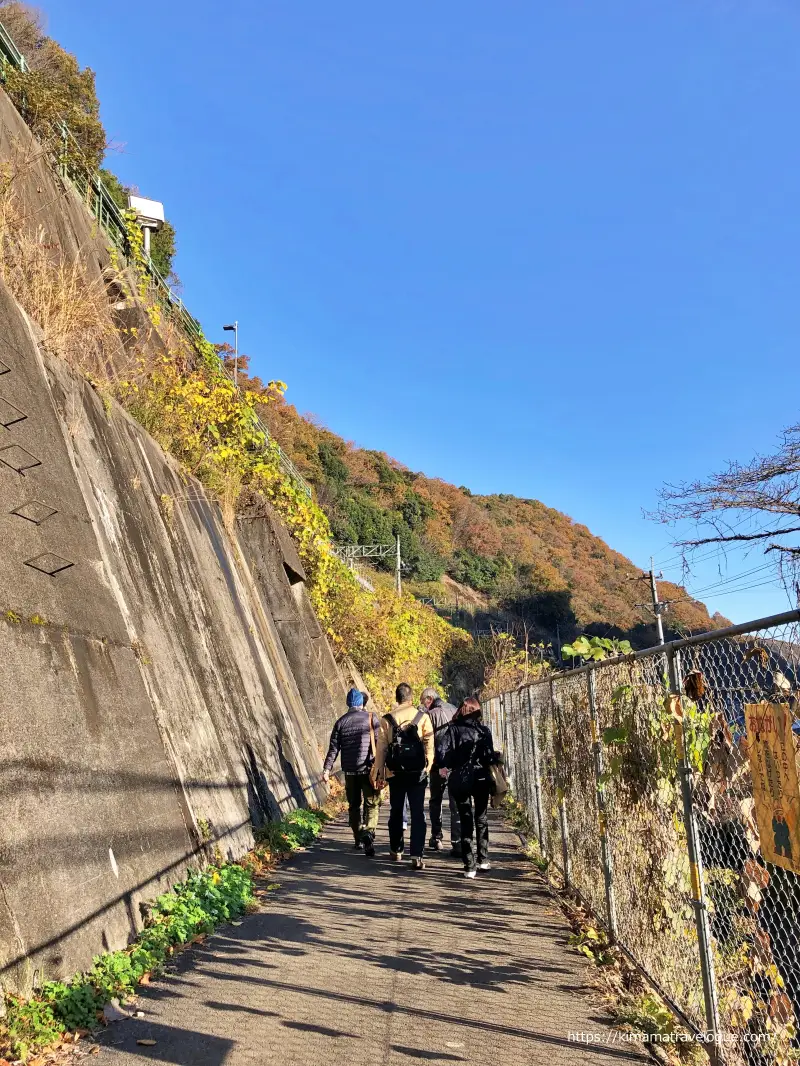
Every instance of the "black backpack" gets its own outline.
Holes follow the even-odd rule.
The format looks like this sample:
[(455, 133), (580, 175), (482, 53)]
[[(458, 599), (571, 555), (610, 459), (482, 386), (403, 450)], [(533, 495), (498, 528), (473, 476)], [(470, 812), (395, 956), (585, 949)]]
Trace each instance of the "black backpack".
[(392, 738), (388, 748), (386, 759), (386, 767), (394, 773), (420, 773), (425, 770), (426, 764), (425, 748), (419, 729), (419, 725), (423, 717), (423, 712), (418, 712), (413, 721), (405, 726), (400, 727), (392, 715), (388, 713), (386, 717), (392, 727)]

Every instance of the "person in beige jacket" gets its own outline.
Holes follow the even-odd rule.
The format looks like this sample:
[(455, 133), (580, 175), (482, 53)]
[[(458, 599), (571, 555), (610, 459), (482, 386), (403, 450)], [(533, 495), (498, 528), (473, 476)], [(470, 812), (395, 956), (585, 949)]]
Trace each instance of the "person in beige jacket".
[(414, 706), (412, 688), (403, 682), (396, 689), (396, 705), (391, 712), (382, 718), (376, 745), (377, 749), (373, 773), (375, 782), (388, 781), (390, 796), (390, 812), (388, 825), (391, 855), (396, 862), (402, 859), (405, 845), (403, 823), (403, 810), (407, 798), (411, 817), (410, 845), (411, 865), (414, 870), (424, 870), (423, 853), (426, 838), (425, 795), (429, 775), (435, 756), (433, 727), (428, 713)]

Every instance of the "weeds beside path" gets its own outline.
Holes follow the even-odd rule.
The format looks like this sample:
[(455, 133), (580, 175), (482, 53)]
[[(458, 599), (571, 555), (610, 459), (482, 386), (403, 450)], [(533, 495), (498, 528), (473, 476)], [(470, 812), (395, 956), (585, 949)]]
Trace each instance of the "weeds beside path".
[(256, 833), (256, 847), (239, 863), (212, 862), (206, 869), (189, 872), (188, 877), (151, 903), (143, 930), (128, 948), (96, 956), (92, 969), (69, 980), (46, 982), (34, 999), (26, 1000), (8, 994), (5, 1000), (5, 1013), (0, 1023), (0, 1065), (8, 1061), (3, 1055), (24, 1063), (40, 1052), (57, 1052), (105, 1022), (109, 1004), (113, 1004), (111, 1017), (124, 1013), (118, 1006), (164, 970), (165, 964), (187, 945), (201, 943), (219, 924), (242, 916), (266, 890), (258, 882), (282, 859), (313, 841), (338, 807), (335, 803), (329, 811), (315, 809), (294, 811), (283, 820), (269, 823)]

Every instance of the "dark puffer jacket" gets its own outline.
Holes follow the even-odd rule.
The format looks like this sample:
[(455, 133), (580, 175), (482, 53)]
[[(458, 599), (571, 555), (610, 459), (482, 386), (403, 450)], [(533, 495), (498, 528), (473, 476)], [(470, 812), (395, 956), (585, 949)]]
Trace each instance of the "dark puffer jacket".
[(362, 708), (355, 708), (348, 711), (335, 722), (331, 735), (329, 748), (323, 767), (324, 772), (330, 772), (338, 755), (341, 753), (341, 767), (345, 774), (359, 774), (369, 772), (373, 763), (369, 724), (371, 719), (376, 742), (380, 727), (380, 720), (377, 715)]
[(496, 760), (491, 730), (475, 717), (456, 717), (438, 736), (442, 738), (437, 744), (437, 760), (442, 766), (451, 770), (449, 782), (453, 793), (471, 793), (475, 787), (489, 787), (489, 768)]

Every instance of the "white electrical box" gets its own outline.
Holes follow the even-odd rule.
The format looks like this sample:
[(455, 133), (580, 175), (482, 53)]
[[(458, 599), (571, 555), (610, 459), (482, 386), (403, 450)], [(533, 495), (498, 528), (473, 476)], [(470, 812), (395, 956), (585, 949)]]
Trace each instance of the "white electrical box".
[(155, 229), (161, 228), (165, 220), (165, 215), (163, 203), (136, 195), (128, 195), (128, 209), (135, 211), (140, 224)]

